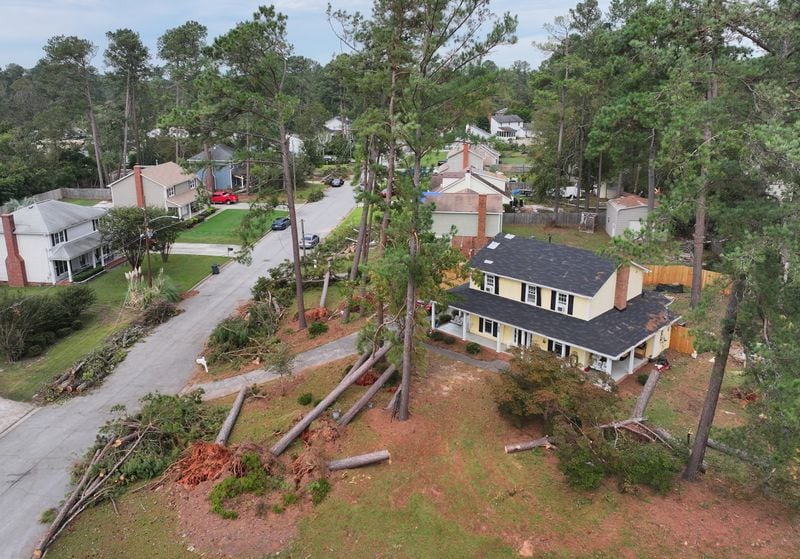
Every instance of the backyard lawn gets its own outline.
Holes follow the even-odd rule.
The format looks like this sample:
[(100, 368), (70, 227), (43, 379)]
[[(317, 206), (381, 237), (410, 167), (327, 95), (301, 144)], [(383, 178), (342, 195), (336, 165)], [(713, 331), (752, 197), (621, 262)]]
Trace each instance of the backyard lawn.
[[(247, 210), (228, 209), (219, 212), (192, 228), (181, 233), (178, 237), (177, 242), (194, 243), (227, 244), (239, 244), (241, 241), (238, 234), (238, 229), (243, 219), (248, 212)], [(263, 219), (263, 232), (268, 231), (273, 219), (287, 214), (287, 212), (275, 210)]]
[[(95, 291), (97, 300), (88, 313), (83, 317), (84, 327), (59, 341), (49, 348), (42, 356), (13, 363), (0, 362), (0, 397), (23, 401), (29, 401), (43, 383), (66, 369), (101, 344), (105, 337), (128, 324), (133, 318), (133, 312), (122, 308), (127, 292), (127, 285), (123, 274), (130, 269), (125, 263), (97, 277), (88, 283)], [(209, 274), (211, 263), (221, 263), (221, 257), (171, 255), (167, 263), (162, 264), (159, 255), (152, 255), (154, 275), (163, 268), (164, 274), (170, 277), (181, 292), (187, 291)], [(47, 287), (13, 288), (2, 287), (0, 290), (21, 291), (36, 293), (45, 293), (49, 290), (64, 289), (60, 286)]]
[(503, 226), (502, 232), (525, 237), (534, 236), (537, 240), (550, 241), (575, 247), (582, 248), (596, 252), (608, 246), (610, 242), (608, 235), (600, 228), (593, 233), (584, 233), (573, 227), (553, 227), (548, 225), (530, 224), (509, 224)]
[(102, 201), (98, 199), (69, 199), (65, 198), (60, 201), (78, 205), (83, 206), (93, 206)]

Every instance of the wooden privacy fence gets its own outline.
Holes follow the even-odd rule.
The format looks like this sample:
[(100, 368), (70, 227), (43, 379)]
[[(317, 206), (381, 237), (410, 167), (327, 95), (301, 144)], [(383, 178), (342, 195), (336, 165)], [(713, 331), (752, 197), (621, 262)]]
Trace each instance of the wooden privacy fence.
[(41, 202), (51, 200), (74, 199), (111, 200), (111, 191), (106, 188), (71, 188), (64, 187), (33, 195), (35, 202)]
[[(506, 225), (551, 225), (554, 221), (559, 226), (569, 226), (578, 227), (581, 222), (581, 212), (573, 213), (559, 212), (557, 218), (555, 213), (547, 212), (519, 212), (517, 213), (507, 213), (503, 214), (503, 224)], [(599, 212), (594, 223), (601, 224), (605, 223), (605, 212)], [(597, 228), (602, 228), (599, 224)]]
[(688, 328), (684, 326), (674, 325), (671, 328), (669, 348), (685, 354), (692, 354), (695, 350), (693, 344), (694, 338), (690, 333)]
[[(651, 272), (644, 274), (644, 285), (648, 286), (660, 284), (680, 284), (691, 289), (692, 281), (692, 267), (680, 265), (669, 265), (665, 266), (655, 265), (646, 265)], [(702, 275), (702, 288), (717, 281), (723, 274), (707, 270), (703, 270)]]

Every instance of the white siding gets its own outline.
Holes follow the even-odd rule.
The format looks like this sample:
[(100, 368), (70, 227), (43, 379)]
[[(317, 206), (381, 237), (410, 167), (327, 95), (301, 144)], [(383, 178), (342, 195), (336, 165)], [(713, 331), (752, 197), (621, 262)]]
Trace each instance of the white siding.
[(8, 277), (6, 265), (7, 249), (4, 236), (0, 241), (0, 281), (8, 281)]
[(48, 251), (51, 245), (49, 235), (18, 235), (17, 240), (20, 253), (25, 263), (26, 272), (28, 281), (34, 283), (52, 283), (54, 279), (51, 264), (48, 257)]

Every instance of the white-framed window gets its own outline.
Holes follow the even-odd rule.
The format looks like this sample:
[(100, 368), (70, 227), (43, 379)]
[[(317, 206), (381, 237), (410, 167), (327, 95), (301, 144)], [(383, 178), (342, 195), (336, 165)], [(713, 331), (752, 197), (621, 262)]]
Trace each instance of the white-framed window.
[(60, 260), (56, 260), (54, 261), (56, 276), (60, 276), (67, 273), (68, 269), (66, 261)]
[(92, 230), (97, 232), (99, 221), (98, 219), (93, 219), (92, 222)]
[(479, 332), (489, 335), (493, 337), (497, 337), (498, 333), (498, 323), (495, 321), (489, 319), (479, 318)]
[(530, 346), (532, 342), (532, 336), (531, 332), (518, 328), (514, 328), (513, 333), (513, 341), (514, 345), (520, 348), (526, 348)]
[(50, 234), (51, 239), (51, 246), (55, 246), (68, 241), (67, 231), (66, 229), (55, 233)]
[(496, 293), (497, 289), (497, 276), (489, 274), (484, 274), (484, 281), (483, 290), (492, 293)]
[(167, 187), (166, 194), (168, 198), (171, 197), (175, 196), (176, 191), (175, 186), (169, 186), (171, 187)]
[(557, 354), (558, 356), (563, 357), (564, 355), (564, 345), (558, 342), (553, 341), (553, 353)]
[(555, 311), (562, 313), (568, 313), (568, 306), (569, 298), (567, 294), (560, 292), (556, 294), (556, 298)]
[(196, 189), (197, 185), (197, 179), (192, 179), (189, 183), (189, 188), (193, 190), (194, 189)]
[(537, 286), (528, 284), (526, 286), (525, 298), (525, 302), (534, 305), (539, 305), (537, 294), (538, 294)]

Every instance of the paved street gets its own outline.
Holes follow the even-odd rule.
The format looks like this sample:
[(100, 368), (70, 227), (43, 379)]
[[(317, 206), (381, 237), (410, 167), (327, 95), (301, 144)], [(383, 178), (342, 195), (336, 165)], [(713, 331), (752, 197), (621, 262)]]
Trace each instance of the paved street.
[[(178, 393), (194, 371), (196, 358), (202, 350), (206, 337), (217, 324), (250, 297), (250, 289), (256, 279), (268, 269), (291, 255), (290, 230), (269, 233), (255, 248), (251, 266), (244, 266), (235, 262), (223, 267), (220, 274), (208, 277), (198, 288), (198, 294), (181, 303), (182, 313), (158, 328), (143, 341), (134, 346), (125, 360), (106, 381), (104, 385), (85, 396), (42, 408), (0, 436), (0, 559), (28, 558), (45, 527), (37, 521), (44, 510), (58, 505), (68, 491), (70, 467), (94, 441), (98, 428), (109, 418), (112, 406), (122, 403), (132, 410), (143, 395), (156, 390), (166, 393)], [(325, 236), (355, 206), (350, 184), (342, 188), (327, 189), (325, 198), (320, 202), (305, 205), (298, 210), (298, 217), (305, 220), (306, 232)]]

